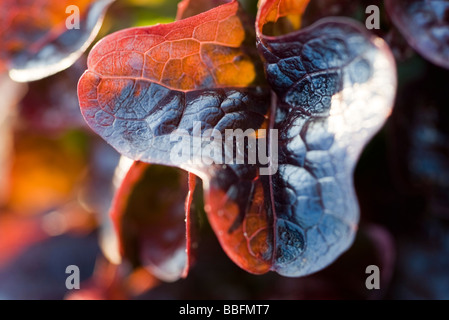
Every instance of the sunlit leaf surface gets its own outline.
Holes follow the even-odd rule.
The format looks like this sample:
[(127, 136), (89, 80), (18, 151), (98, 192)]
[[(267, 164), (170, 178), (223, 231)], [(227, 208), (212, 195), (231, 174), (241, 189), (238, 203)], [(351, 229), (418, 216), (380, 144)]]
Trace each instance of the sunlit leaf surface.
[[(180, 167), (193, 172), (202, 178), (205, 186), (205, 207), (210, 222), (223, 248), (233, 261), (249, 272), (260, 274), (272, 270), (286, 276), (300, 276), (310, 274), (327, 266), (351, 245), (356, 232), (359, 216), (352, 180), (352, 173), (361, 150), (390, 114), (396, 86), (395, 65), (389, 49), (382, 40), (370, 34), (361, 26), (347, 19), (326, 19), (297, 32), (308, 1), (261, 1), (256, 26), (258, 49), (265, 63), (265, 73), (272, 90), (259, 81), (260, 65), (253, 55), (255, 44), (242, 19), (235, 0), (199, 15), (170, 24), (124, 30), (104, 38), (90, 53), (87, 70), (80, 80), (78, 90), (82, 114), (92, 129), (123, 154), (135, 160)], [(215, 127), (222, 134), (227, 129), (267, 129), (267, 135), (276, 132), (279, 147), (270, 154), (271, 160), (279, 160), (271, 175), (259, 175), (259, 165), (233, 164), (225, 166), (197, 164), (198, 149), (193, 148), (193, 159), (173, 158), (171, 151), (177, 147), (190, 147), (190, 141), (171, 141), (170, 134), (181, 128), (185, 137), (195, 133), (195, 120), (201, 123), (201, 132)], [(259, 142), (264, 136), (255, 133)]]
[[(224, 247), (237, 263), (251, 270), (251, 266), (264, 266), (286, 276), (299, 276), (314, 272), (328, 265), (351, 245), (358, 224), (358, 209), (352, 183), (352, 173), (359, 154), (365, 144), (380, 127), (391, 112), (396, 84), (393, 58), (383, 41), (368, 34), (359, 25), (343, 19), (323, 20), (304, 30), (277, 37), (265, 36), (262, 31), (266, 22), (274, 22), (290, 13), (302, 13), (304, 9), (298, 2), (266, 1), (261, 4), (257, 24), (259, 48), (265, 59), (267, 78), (277, 95), (276, 116), (271, 128), (279, 130), (279, 170), (275, 175), (251, 181), (245, 186), (237, 172), (234, 182), (229, 174), (223, 179), (216, 179), (218, 187), (226, 200), (219, 202), (212, 191), (210, 219)], [(228, 230), (236, 230), (242, 237), (239, 242)], [(242, 201), (249, 196), (251, 202)], [(288, 19), (295, 21), (294, 15)]]
[(254, 60), (255, 48), (245, 44), (246, 33), (238, 14), (238, 2), (232, 2), (197, 16), (170, 24), (124, 30), (111, 35), (99, 42), (89, 55), (88, 70), (79, 81), (78, 92), (82, 113), (89, 125), (121, 153), (133, 159), (162, 164), (177, 160), (169, 158), (171, 146), (170, 136), (177, 128), (192, 132), (195, 120), (204, 124), (203, 129), (215, 128), (220, 131), (237, 126), (243, 129), (260, 127), (264, 120), (269, 101), (269, 92), (258, 87), (239, 88), (253, 84), (257, 80), (255, 66), (260, 61)]

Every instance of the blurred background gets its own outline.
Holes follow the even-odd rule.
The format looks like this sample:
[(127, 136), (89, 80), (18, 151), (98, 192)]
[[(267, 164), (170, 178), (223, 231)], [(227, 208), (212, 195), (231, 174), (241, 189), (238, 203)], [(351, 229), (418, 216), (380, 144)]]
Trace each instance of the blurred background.
[[(198, 234), (195, 240), (195, 261), (187, 278), (170, 283), (159, 280), (151, 270), (137, 261), (123, 261), (119, 265), (109, 262), (111, 254), (105, 244), (111, 233), (111, 222), (108, 214), (117, 184), (119, 154), (88, 129), (80, 113), (76, 89), (78, 79), (86, 68), (86, 57), (95, 40), (69, 68), (39, 80), (21, 83), (10, 80), (5, 62), (12, 59), (4, 49), (0, 56), (0, 214), (0, 299), (449, 299), (449, 71), (426, 60), (409, 46), (386, 12), (383, 1), (360, 1), (315, 0), (310, 6), (303, 22), (305, 26), (321, 17), (335, 15), (348, 16), (365, 23), (365, 8), (371, 4), (379, 5), (382, 29), (374, 31), (389, 43), (395, 56), (398, 68), (399, 84), (394, 112), (384, 127), (366, 147), (355, 172), (355, 183), (361, 211), (360, 229), (353, 247), (325, 270), (304, 278), (290, 279), (272, 273), (261, 276), (251, 275), (234, 265), (223, 252), (205, 217), (202, 207), (201, 189), (196, 190), (192, 208), (192, 221)], [(175, 20), (178, 0), (117, 0), (110, 5), (96, 40), (112, 32), (129, 27), (167, 23)], [(21, 45), (3, 35), (15, 26), (9, 19), (28, 7), (1, 0), (0, 20), (3, 48), (15, 48)], [(371, 264), (379, 265), (381, 272), (381, 289), (369, 291), (365, 286), (365, 267)], [(78, 265), (81, 272), (81, 290), (66, 290), (67, 265)], [(45, 14), (51, 11), (41, 4), (52, 1), (30, 1), (30, 7), (41, 5), (41, 12), (25, 11), (35, 19), (36, 29), (49, 19)], [(256, 1), (241, 1), (253, 19), (256, 12)], [(449, 25), (449, 10), (443, 20)], [(16, 34), (25, 36), (27, 29)], [(21, 66), (19, 60), (12, 63)]]

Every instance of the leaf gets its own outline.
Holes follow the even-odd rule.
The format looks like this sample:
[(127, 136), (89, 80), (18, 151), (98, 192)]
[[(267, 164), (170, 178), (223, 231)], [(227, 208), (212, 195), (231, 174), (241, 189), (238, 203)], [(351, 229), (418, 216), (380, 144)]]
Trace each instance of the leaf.
[[(261, 1), (256, 27), (258, 48), (265, 61), (265, 72), (273, 93), (257, 77), (259, 62), (251, 62), (250, 45), (244, 41), (244, 24), (239, 16), (238, 3), (233, 1), (199, 15), (167, 25), (125, 30), (104, 38), (92, 51), (88, 63), (89, 69), (79, 81), (79, 94), (81, 109), (86, 120), (92, 129), (123, 154), (135, 160), (180, 167), (190, 171), (202, 178), (205, 186), (205, 208), (210, 222), (224, 250), (235, 263), (247, 271), (258, 274), (272, 270), (286, 276), (302, 276), (320, 270), (336, 259), (352, 243), (358, 223), (358, 208), (352, 181), (352, 172), (363, 146), (382, 125), (391, 111), (396, 84), (394, 59), (385, 43), (348, 19), (323, 20), (303, 30), (281, 36), (264, 35), (265, 31), (276, 34), (284, 30), (294, 30), (299, 27), (307, 2), (283, 1)], [(268, 141), (271, 161), (271, 175), (261, 175), (262, 163), (219, 165), (220, 156), (212, 155), (212, 166), (199, 159), (203, 145), (192, 146), (192, 139), (212, 128), (217, 129), (221, 135), (228, 129), (253, 129), (258, 142)], [(233, 28), (217, 29), (216, 37), (226, 36), (227, 42), (216, 46), (216, 51), (203, 52), (208, 43), (202, 43), (201, 64), (186, 62), (177, 74), (172, 68), (180, 47), (174, 47), (172, 39), (185, 44), (205, 25), (216, 24), (217, 16), (223, 19), (220, 25), (232, 23)], [(184, 149), (192, 151), (189, 158), (173, 156), (173, 150)], [(233, 61), (232, 65), (216, 63), (216, 52), (225, 52), (219, 60)], [(190, 80), (198, 69), (206, 76), (194, 81)], [(243, 155), (246, 161), (252, 148), (244, 143)], [(208, 75), (227, 74), (226, 81)], [(247, 76), (241, 66), (241, 60), (246, 65), (251, 77)], [(154, 59), (163, 59), (160, 73)], [(173, 141), (173, 133), (186, 139)], [(285, 18), (280, 29), (276, 25), (280, 18)], [(201, 128), (196, 128), (195, 121), (199, 121)], [(275, 140), (280, 148), (273, 147)]]
[(121, 183), (115, 195), (110, 212), (119, 240), (121, 254), (136, 265), (142, 265), (159, 278), (168, 281), (174, 281), (186, 276), (191, 262), (190, 209), (195, 183), (194, 177), (188, 185), (188, 176), (186, 172), (174, 168), (151, 165), (140, 162), (134, 162)]
[(263, 34), (277, 35), (280, 33), (287, 33), (299, 29), (302, 22), (302, 16), (306, 9), (310, 0), (283, 0), (265, 1), (260, 1), (256, 22), (256, 31), (259, 37)]
[(410, 46), (414, 48), (422, 56), (440, 67), (449, 68), (449, 2), (445, 1), (432, 0), (428, 1), (422, 0), (386, 0), (386, 9), (392, 21), (406, 39)]
[[(276, 5), (279, 1), (264, 1), (259, 13), (257, 27), (259, 48), (265, 60), (265, 65), (268, 81), (276, 93), (281, 108), (298, 109), (299, 114), (315, 118), (331, 118), (329, 131), (335, 131), (340, 144), (349, 148), (352, 161), (356, 158), (363, 147), (365, 140), (378, 131), (391, 111), (396, 87), (396, 76), (394, 60), (388, 47), (383, 40), (366, 32), (365, 28), (349, 19), (341, 18), (326, 18), (303, 30), (277, 37), (270, 37), (262, 33), (262, 29), (266, 22), (268, 11), (267, 7)], [(352, 133), (361, 131), (357, 138), (350, 137)], [(375, 99), (366, 106), (365, 100), (371, 98)], [(303, 8), (299, 7), (296, 12), (302, 12)]]
[(266, 1), (261, 3), (256, 27), (259, 48), (265, 59), (267, 78), (276, 94), (275, 115), (271, 127), (279, 131), (279, 169), (275, 175), (241, 179), (237, 174), (228, 173), (210, 181), (211, 191), (207, 202), (212, 207), (208, 211), (210, 221), (228, 255), (239, 265), (253, 273), (261, 273), (270, 269), (286, 276), (301, 276), (315, 272), (327, 266), (351, 245), (357, 228), (359, 213), (351, 175), (359, 155), (364, 145), (380, 128), (390, 113), (396, 87), (395, 64), (387, 45), (380, 39), (367, 33), (361, 26), (347, 19), (325, 19), (303, 30), (276, 37), (263, 35), (263, 27), (268, 22), (275, 23), (289, 12), (289, 21), (297, 21), (293, 14), (301, 14), (305, 7), (298, 2)]
[(237, 126), (243, 128), (258, 128), (264, 122), (269, 100), (267, 92), (253, 85), (258, 82), (257, 67), (260, 63), (256, 57), (255, 48), (245, 44), (245, 38), (252, 38), (245, 30), (238, 13), (238, 3), (234, 1), (202, 14), (169, 24), (149, 27), (126, 29), (105, 37), (89, 52), (88, 69), (80, 79), (78, 89), (81, 111), (89, 126), (122, 154), (133, 159), (159, 164), (181, 166), (196, 173), (200, 171), (195, 165), (189, 165), (175, 157), (170, 157), (170, 150), (176, 149), (177, 141), (170, 141), (170, 136), (177, 128), (192, 133), (195, 121), (204, 124), (203, 131), (214, 127), (220, 131)]
[(89, 153), (88, 166), (86, 174), (87, 178), (78, 195), (78, 200), (88, 211), (97, 213), (102, 226), (105, 224), (111, 225), (108, 213), (115, 190), (111, 187), (115, 178), (114, 174), (119, 163), (120, 159), (120, 155), (99, 137), (93, 136), (89, 138)]
[(0, 18), (0, 59), (9, 70), (9, 74), (12, 79), (19, 82), (38, 80), (66, 69), (76, 61), (92, 42), (100, 29), (101, 23), (106, 10), (113, 0), (101, 0), (97, 1), (87, 0), (76, 1), (80, 14), (79, 28), (68, 29), (66, 25), (67, 19), (73, 23), (71, 14), (75, 13), (68, 6), (74, 5), (73, 1), (66, 0), (60, 1), (28, 0), (19, 2), (10, 0), (1, 0), (0, 5), (1, 9)]

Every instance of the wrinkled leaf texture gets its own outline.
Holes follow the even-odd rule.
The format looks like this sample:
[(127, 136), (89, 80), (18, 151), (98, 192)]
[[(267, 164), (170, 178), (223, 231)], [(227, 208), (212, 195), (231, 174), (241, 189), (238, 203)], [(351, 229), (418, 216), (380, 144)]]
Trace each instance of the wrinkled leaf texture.
[[(304, 29), (296, 31), (308, 1), (268, 0), (260, 3), (256, 24), (256, 41), (269, 86), (260, 77), (260, 61), (254, 55), (254, 31), (249, 28), (237, 1), (232, 1), (201, 14), (169, 24), (123, 30), (106, 37), (93, 48), (88, 58), (88, 69), (80, 80), (78, 88), (81, 110), (89, 126), (122, 154), (135, 160), (183, 168), (198, 175), (204, 182), (206, 210), (210, 222), (224, 250), (235, 263), (251, 273), (260, 274), (272, 270), (284, 276), (304, 276), (326, 267), (351, 245), (357, 228), (359, 213), (352, 180), (354, 166), (363, 147), (390, 114), (396, 86), (395, 64), (387, 45), (351, 20), (343, 18), (323, 19)], [(271, 175), (259, 175), (259, 165), (206, 165), (198, 160), (198, 150), (194, 149), (191, 161), (169, 155), (173, 149), (191, 146), (189, 140), (170, 141), (170, 133), (194, 135), (194, 121), (200, 121), (202, 133), (212, 128), (224, 133), (227, 128), (278, 130), (278, 153), (270, 154), (271, 161), (278, 157), (279, 169)], [(288, 25), (290, 34), (276, 35)], [(275, 27), (278, 22), (282, 23), (282, 28)]]
[[(179, 183), (178, 188), (170, 187), (179, 197), (172, 206), (157, 199), (161, 194), (160, 190), (148, 190), (149, 186), (155, 185), (151, 178), (164, 178), (159, 176), (155, 176), (158, 172), (155, 167), (138, 161), (131, 163), (124, 157), (116, 169), (115, 180), (118, 185), (109, 214), (112, 219), (115, 231), (113, 231), (109, 221), (104, 224), (102, 242), (104, 251), (111, 261), (118, 263), (125, 257), (136, 264), (141, 264), (153, 274), (166, 281), (175, 281), (182, 277), (187, 277), (190, 267), (193, 262), (192, 243), (192, 227), (190, 217), (191, 206), (196, 183), (196, 176), (190, 173), (188, 177), (188, 185), (189, 191), (185, 200), (184, 207), (180, 206), (184, 190), (181, 179), (175, 178)], [(195, 1), (185, 0), (179, 3), (177, 20), (198, 14), (211, 8), (209, 1)], [(184, 173), (176, 173), (176, 168), (167, 169), (165, 178), (171, 176)], [(170, 192), (166, 189), (162, 197), (169, 196)], [(148, 200), (147, 193), (154, 196)], [(133, 206), (129, 201), (139, 202)], [(146, 214), (154, 217), (150, 219), (146, 218)], [(168, 201), (173, 201), (171, 196)], [(184, 221), (181, 216), (185, 216)]]

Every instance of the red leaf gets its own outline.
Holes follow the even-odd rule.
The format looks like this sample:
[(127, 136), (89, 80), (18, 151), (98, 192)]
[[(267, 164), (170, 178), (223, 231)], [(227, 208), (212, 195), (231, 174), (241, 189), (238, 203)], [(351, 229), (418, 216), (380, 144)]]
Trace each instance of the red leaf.
[(192, 231), (193, 231), (192, 219), (190, 215), (191, 215), (192, 205), (193, 198), (196, 185), (196, 181), (197, 177), (194, 174), (190, 173), (188, 175), (188, 184), (189, 190), (185, 201), (186, 227), (186, 255), (187, 257), (186, 266), (182, 275), (183, 278), (186, 278), (188, 274), (190, 266), (192, 266), (194, 262), (194, 253), (193, 246), (194, 248), (193, 239), (194, 235)]
[(186, 276), (191, 262), (190, 212), (193, 193), (195, 186), (195, 179), (191, 179), (187, 184), (188, 173), (174, 168), (151, 165), (140, 162), (134, 162), (121, 183), (115, 195), (110, 213), (118, 236), (121, 255), (127, 258), (135, 265), (143, 265), (158, 277), (166, 281), (173, 281)]
[[(238, 4), (235, 0), (230, 3), (193, 17), (172, 23), (147, 27), (126, 29), (110, 35), (102, 39), (89, 54), (88, 65), (88, 70), (80, 80), (79, 89), (82, 110), (84, 113), (96, 105), (112, 97), (106, 96), (106, 89), (124, 89), (129, 81), (136, 83), (140, 80), (144, 80), (146, 85), (142, 84), (141, 90), (145, 90), (149, 83), (156, 83), (175, 90), (185, 91), (189, 90), (207, 88), (227, 86), (245, 86), (251, 84), (255, 78), (254, 65), (249, 56), (242, 51), (240, 47), (245, 39), (245, 31), (241, 22), (237, 15)], [(91, 90), (91, 83), (98, 87), (98, 93)], [(112, 81), (116, 82), (115, 86)]]
[[(233, 1), (202, 14), (169, 24), (149, 27), (126, 29), (105, 37), (89, 52), (88, 69), (80, 79), (78, 89), (81, 111), (89, 126), (122, 154), (132, 159), (165, 165), (170, 164), (170, 135), (177, 128), (192, 131), (194, 121), (199, 121), (223, 130), (233, 125), (258, 128), (265, 119), (269, 92), (254, 86), (259, 79), (256, 70), (262, 74), (261, 66), (254, 44), (247, 44), (254, 36), (244, 28), (245, 20), (240, 17), (238, 2)], [(185, 168), (194, 172), (198, 168)], [(241, 112), (235, 112), (242, 106)]]
[[(259, 4), (259, 9), (256, 22), (256, 31), (259, 37), (263, 37), (263, 34), (268, 32), (263, 29), (269, 27), (268, 33), (274, 33), (279, 32), (285, 33), (288, 31), (298, 30), (301, 25), (302, 16), (310, 0), (261, 0)], [(276, 30), (275, 26), (277, 23), (278, 27), (282, 23), (281, 30)]]

